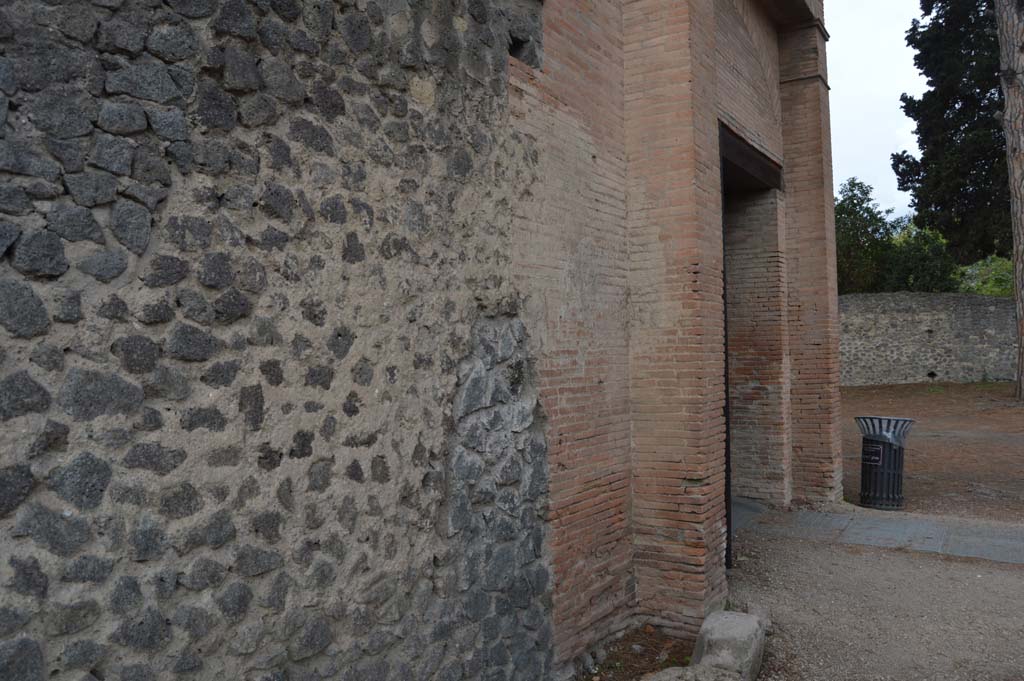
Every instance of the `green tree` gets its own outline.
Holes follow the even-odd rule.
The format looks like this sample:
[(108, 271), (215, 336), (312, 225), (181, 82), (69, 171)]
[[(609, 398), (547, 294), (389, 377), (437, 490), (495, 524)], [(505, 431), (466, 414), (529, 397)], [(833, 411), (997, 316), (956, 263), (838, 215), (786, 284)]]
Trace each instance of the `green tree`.
[(840, 187), (835, 207), (836, 225), (838, 283), (840, 294), (907, 291), (926, 292), (951, 292), (959, 289), (959, 267), (950, 252), (945, 238), (936, 231), (919, 227), (908, 217), (893, 218), (891, 209), (883, 211), (873, 197), (873, 187), (852, 177)]
[(1012, 248), (1009, 191), (1005, 139), (999, 117), (1004, 106), (1000, 84), (999, 51), (992, 0), (920, 0), (924, 21), (915, 20), (907, 34), (907, 43), (916, 51), (915, 64), (927, 78), (929, 88), (920, 98), (902, 95), (904, 113), (915, 121), (920, 158), (905, 151), (892, 156), (892, 165), (902, 190), (911, 192), (918, 222), (940, 232), (947, 240), (956, 260), (966, 265), (990, 254), (1009, 255)]
[(849, 178), (840, 188), (835, 207), (837, 252), (838, 287), (840, 294), (852, 293), (875, 292), (879, 290), (881, 273), (880, 264), (893, 231), (891, 220), (892, 210), (882, 210), (873, 197), (873, 188), (855, 178)]

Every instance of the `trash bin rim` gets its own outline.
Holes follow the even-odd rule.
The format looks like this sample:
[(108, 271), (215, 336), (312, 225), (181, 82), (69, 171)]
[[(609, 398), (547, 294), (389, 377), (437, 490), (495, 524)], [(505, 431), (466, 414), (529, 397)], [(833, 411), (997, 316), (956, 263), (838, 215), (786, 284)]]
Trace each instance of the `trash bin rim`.
[(852, 418), (856, 420), (867, 419), (885, 419), (890, 421), (899, 422), (907, 422), (916, 423), (916, 419), (901, 417), (877, 416), (856, 416)]
[(879, 439), (902, 447), (915, 423), (914, 419), (901, 417), (854, 416), (858, 428), (864, 438)]

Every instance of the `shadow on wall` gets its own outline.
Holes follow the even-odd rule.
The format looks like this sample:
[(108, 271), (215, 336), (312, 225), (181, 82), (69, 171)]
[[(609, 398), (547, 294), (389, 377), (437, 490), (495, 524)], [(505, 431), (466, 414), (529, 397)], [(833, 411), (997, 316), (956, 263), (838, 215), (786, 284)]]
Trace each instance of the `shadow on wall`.
[(841, 328), (841, 382), (843, 386), (902, 384), (937, 382), (963, 383), (1014, 380), (1016, 360), (1016, 325), (1013, 299), (964, 294), (887, 293), (883, 294), (853, 294), (840, 296)]

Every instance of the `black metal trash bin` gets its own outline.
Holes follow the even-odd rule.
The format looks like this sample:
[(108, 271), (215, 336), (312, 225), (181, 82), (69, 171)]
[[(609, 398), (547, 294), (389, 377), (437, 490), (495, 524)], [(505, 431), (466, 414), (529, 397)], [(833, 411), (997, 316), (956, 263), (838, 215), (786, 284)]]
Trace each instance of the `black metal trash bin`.
[(863, 436), (861, 471), (860, 505), (869, 508), (885, 510), (898, 510), (904, 507), (903, 481), (904, 449), (906, 438), (914, 422), (912, 419), (884, 417), (856, 417), (857, 424)]

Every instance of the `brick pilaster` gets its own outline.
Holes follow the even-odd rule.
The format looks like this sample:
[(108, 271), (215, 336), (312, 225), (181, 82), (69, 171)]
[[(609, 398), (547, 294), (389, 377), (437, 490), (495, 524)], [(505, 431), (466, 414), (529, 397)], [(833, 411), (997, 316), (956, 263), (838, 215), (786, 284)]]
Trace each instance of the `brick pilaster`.
[(827, 74), (825, 45), (827, 36), (819, 23), (792, 30), (780, 37), (780, 60), (790, 285), (789, 290), (789, 316), (792, 368), (793, 465), (794, 499), (813, 503), (839, 499), (842, 492), (839, 383), (839, 331), (835, 252), (835, 234)]
[(694, 635), (708, 610), (724, 599), (724, 448), (723, 387), (724, 383), (721, 227), (717, 118), (714, 109), (714, 9), (712, 0), (636, 0), (624, 6), (626, 67), (626, 135), (629, 178), (628, 221), (630, 251), (631, 325), (630, 363), (633, 435), (633, 523), (638, 612), (642, 618), (683, 635)]

